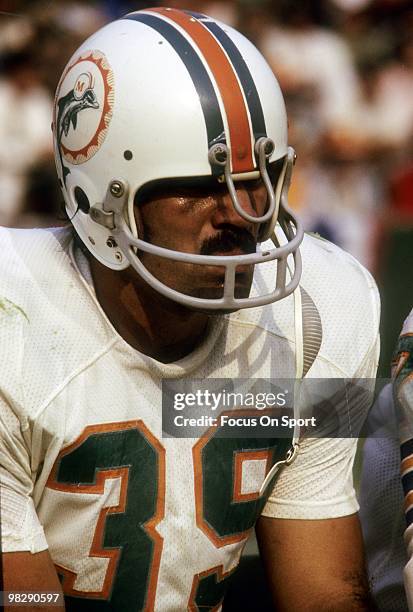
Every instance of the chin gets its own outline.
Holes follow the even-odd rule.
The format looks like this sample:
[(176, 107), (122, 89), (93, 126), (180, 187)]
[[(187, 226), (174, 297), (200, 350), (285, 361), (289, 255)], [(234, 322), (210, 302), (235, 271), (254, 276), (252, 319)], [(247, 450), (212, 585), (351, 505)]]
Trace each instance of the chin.
[[(200, 298), (208, 300), (219, 299), (223, 298), (224, 284), (224, 280), (217, 285), (216, 281), (213, 285), (207, 285), (199, 288), (195, 291), (191, 291), (191, 295), (194, 297)], [(241, 283), (239, 278), (235, 286), (234, 296), (236, 299), (247, 298), (249, 297), (251, 286), (251, 280), (245, 278), (244, 274), (239, 275), (243, 277)], [(211, 315), (228, 314), (239, 309), (234, 308), (211, 310), (202, 307), (194, 309), (204, 312)]]

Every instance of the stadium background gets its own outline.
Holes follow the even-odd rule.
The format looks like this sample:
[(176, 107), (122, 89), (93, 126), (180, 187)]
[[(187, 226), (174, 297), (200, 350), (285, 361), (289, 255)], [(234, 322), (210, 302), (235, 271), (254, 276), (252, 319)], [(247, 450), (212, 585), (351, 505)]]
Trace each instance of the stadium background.
[[(62, 199), (55, 175), (50, 128), (53, 95), (60, 75), (70, 55), (87, 36), (105, 23), (130, 11), (161, 4), (204, 12), (239, 28), (260, 48), (275, 72), (285, 96), (289, 121), (289, 141), (298, 153), (290, 200), (303, 219), (307, 230), (317, 232), (350, 252), (370, 270), (378, 283), (382, 299), (382, 350), (379, 375), (387, 378), (392, 351), (403, 321), (413, 305), (413, 46), (413, 6), (410, 0), (193, 0), (165, 2), (145, 2), (130, 0), (0, 0), (0, 225), (22, 227), (50, 226), (62, 223)], [(254, 572), (259, 576), (260, 570), (246, 562), (243, 568), (250, 584)], [(236, 603), (226, 609), (249, 609), (249, 589), (245, 589), (242, 608)], [(256, 609), (266, 610), (265, 597)]]

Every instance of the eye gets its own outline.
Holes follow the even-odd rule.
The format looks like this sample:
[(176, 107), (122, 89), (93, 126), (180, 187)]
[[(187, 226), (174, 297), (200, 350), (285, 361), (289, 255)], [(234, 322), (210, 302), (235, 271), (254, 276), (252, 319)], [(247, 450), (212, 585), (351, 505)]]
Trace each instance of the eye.
[(243, 182), (243, 187), (250, 193), (256, 193), (260, 191), (265, 192), (265, 186), (263, 182), (260, 178), (252, 180)]
[(246, 188), (250, 190), (255, 191), (264, 186), (262, 180), (260, 179), (254, 179), (256, 180), (249, 181), (245, 183)]

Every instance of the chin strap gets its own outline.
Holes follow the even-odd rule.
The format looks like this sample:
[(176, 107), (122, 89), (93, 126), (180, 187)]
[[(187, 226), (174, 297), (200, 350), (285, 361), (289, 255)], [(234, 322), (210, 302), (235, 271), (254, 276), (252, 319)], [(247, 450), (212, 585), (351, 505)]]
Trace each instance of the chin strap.
[[(322, 324), (319, 312), (314, 302), (309, 294), (302, 287), (298, 287), (294, 293), (294, 307), (295, 345), (295, 364), (296, 376), (294, 386), (294, 419), (300, 418), (301, 392), (302, 381), (314, 362), (319, 352), (322, 341)], [(260, 495), (262, 495), (274, 476), (281, 467), (285, 465), (289, 465), (295, 458), (299, 449), (300, 426), (296, 426), (293, 433), (292, 444), (287, 453), (285, 460), (277, 462), (271, 469), (267, 475), (260, 489)]]
[[(309, 370), (317, 357), (322, 341), (322, 324), (319, 312), (310, 295), (299, 285), (294, 292), (295, 360), (294, 405), (294, 417), (297, 422), (300, 417), (301, 391), (302, 380)], [(261, 496), (274, 476), (282, 466), (291, 464), (297, 455), (299, 448), (300, 426), (295, 424), (292, 440), (292, 444), (286, 455), (285, 459), (274, 464), (265, 479), (260, 489)], [(281, 244), (274, 232), (272, 239), (275, 245)], [(288, 273), (292, 276), (291, 269), (287, 262)]]
[[(301, 388), (301, 383), (304, 376), (304, 340), (303, 309), (301, 289), (299, 285), (294, 292), (294, 313), (295, 335), (295, 364), (296, 366), (294, 388), (294, 418), (297, 422), (300, 416), (300, 403), (299, 399)], [(295, 457), (298, 450), (298, 442), (300, 435), (300, 426), (296, 424), (294, 428), (292, 443), (292, 449), (288, 452), (292, 455), (287, 459), (286, 464), (291, 463)]]
[[(300, 407), (299, 397), (301, 381), (304, 375), (304, 338), (302, 298), (300, 285), (294, 292), (294, 315), (295, 337), (295, 371), (294, 394), (294, 418), (297, 422), (300, 416)], [(299, 449), (300, 426), (296, 424), (293, 431), (292, 445), (288, 451), (285, 459), (275, 463), (266, 476), (260, 488), (260, 495), (262, 495), (270, 482), (281, 467), (289, 464), (293, 462)]]

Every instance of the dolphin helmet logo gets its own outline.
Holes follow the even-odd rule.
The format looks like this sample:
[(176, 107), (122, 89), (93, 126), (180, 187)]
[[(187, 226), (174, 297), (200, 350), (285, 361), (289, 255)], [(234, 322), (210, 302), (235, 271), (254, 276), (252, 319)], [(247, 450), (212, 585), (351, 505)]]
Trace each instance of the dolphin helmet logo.
[(94, 81), (92, 74), (88, 72), (80, 74), (76, 81), (74, 88), (58, 100), (58, 114), (57, 118), (58, 132), (58, 140), (60, 144), (63, 135), (68, 136), (70, 125), (75, 130), (77, 126), (78, 113), (87, 108), (99, 109), (99, 103), (93, 89)]
[[(59, 84), (56, 95), (54, 127), (58, 156), (60, 160), (63, 182), (66, 183), (66, 178), (70, 171), (70, 167), (66, 162), (77, 165), (86, 162), (98, 151), (104, 140), (111, 120), (114, 100), (114, 85), (112, 71), (105, 56), (100, 52), (95, 50), (85, 52), (68, 65)], [(83, 112), (87, 110), (95, 111), (90, 114)]]

